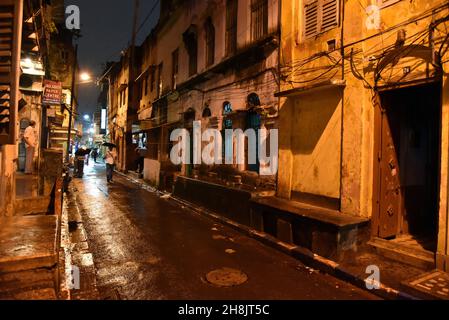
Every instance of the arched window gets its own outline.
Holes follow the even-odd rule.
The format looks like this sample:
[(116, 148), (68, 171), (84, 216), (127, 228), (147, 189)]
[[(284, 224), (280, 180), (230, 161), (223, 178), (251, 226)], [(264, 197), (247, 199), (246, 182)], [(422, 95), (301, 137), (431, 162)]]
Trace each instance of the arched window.
[(211, 112), (210, 108), (206, 106), (203, 111), (202, 116), (204, 118), (212, 117), (211, 116)]
[(226, 154), (232, 154), (233, 148), (233, 139), (232, 135), (228, 136), (224, 133), (226, 133), (226, 129), (233, 129), (233, 122), (231, 118), (227, 117), (226, 116), (226, 115), (230, 115), (232, 112), (232, 106), (230, 102), (226, 100), (223, 104), (223, 116), (224, 114), (223, 127), (221, 132), (222, 134), (222, 141), (224, 142), (222, 146), (222, 155), (224, 159)]
[(206, 20), (204, 28), (205, 29), (206, 51), (206, 66), (208, 67), (214, 64), (215, 52), (215, 28), (212, 22), (212, 20), (210, 17)]
[(189, 76), (191, 76), (197, 73), (198, 47), (198, 43), (197, 28), (195, 25), (191, 25), (188, 29), (188, 30), (184, 32), (183, 37), (184, 42), (189, 58)]
[(223, 103), (223, 113), (224, 115), (232, 113), (232, 106), (230, 102), (227, 101)]
[[(230, 102), (227, 101), (223, 103), (223, 115), (227, 115), (232, 113), (232, 106)], [(230, 119), (225, 118), (223, 124), (225, 129), (232, 129), (232, 120)]]
[(248, 95), (247, 100), (248, 105), (248, 109), (252, 109), (253, 108), (261, 105), (259, 97), (256, 93), (252, 93)]
[(189, 108), (184, 114), (184, 120), (186, 123), (195, 121), (196, 112), (195, 111), (193, 108)]

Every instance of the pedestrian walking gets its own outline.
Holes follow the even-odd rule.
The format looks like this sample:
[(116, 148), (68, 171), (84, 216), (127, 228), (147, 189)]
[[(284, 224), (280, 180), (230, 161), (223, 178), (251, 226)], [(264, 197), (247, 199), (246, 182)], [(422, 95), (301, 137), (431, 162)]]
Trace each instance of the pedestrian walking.
[(138, 146), (135, 150), (136, 156), (135, 164), (136, 170), (137, 173), (142, 174), (144, 167), (144, 158), (142, 155), (142, 149), (139, 147)]
[(94, 149), (92, 152), (92, 156), (94, 160), (94, 163), (97, 163), (97, 158), (98, 154), (97, 149)]
[(25, 129), (24, 136), (23, 136), (26, 146), (26, 155), (25, 174), (33, 174), (33, 170), (34, 160), (35, 150), (37, 146), (37, 134), (35, 128), (36, 124), (37, 123), (33, 120), (29, 122), (29, 126)]
[(113, 173), (116, 159), (117, 155), (115, 149), (111, 146), (109, 146), (105, 156), (106, 167), (107, 181), (109, 183), (113, 182)]

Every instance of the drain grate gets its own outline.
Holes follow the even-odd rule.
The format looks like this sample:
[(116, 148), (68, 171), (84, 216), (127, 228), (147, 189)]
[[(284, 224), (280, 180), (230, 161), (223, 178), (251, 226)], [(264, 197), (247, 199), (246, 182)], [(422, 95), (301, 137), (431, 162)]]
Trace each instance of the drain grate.
[(449, 274), (441, 271), (436, 270), (422, 275), (417, 278), (407, 281), (405, 285), (414, 289), (431, 297), (439, 299), (449, 300)]
[(248, 280), (248, 276), (244, 273), (242, 271), (230, 268), (223, 268), (215, 270), (208, 273), (206, 276), (207, 281), (212, 284), (217, 286), (224, 287), (231, 287), (240, 285), (244, 283)]

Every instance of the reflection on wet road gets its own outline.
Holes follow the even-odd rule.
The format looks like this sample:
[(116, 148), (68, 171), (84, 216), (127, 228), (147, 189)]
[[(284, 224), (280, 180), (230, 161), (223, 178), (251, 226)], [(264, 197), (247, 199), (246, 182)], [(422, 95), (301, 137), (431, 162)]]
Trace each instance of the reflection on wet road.
[[(121, 299), (375, 299), (373, 295), (329, 276), (307, 268), (297, 260), (264, 245), (238, 232), (191, 211), (170, 200), (163, 199), (120, 176), (115, 175), (113, 184), (107, 184), (103, 166), (91, 164), (85, 171), (84, 179), (73, 179), (74, 195), (81, 213), (96, 271), (97, 284), (100, 290), (117, 290)], [(237, 286), (224, 287), (219, 285), (233, 284), (233, 280)], [(210, 279), (215, 279), (217, 283), (211, 284)], [(229, 269), (236, 272), (226, 273)]]

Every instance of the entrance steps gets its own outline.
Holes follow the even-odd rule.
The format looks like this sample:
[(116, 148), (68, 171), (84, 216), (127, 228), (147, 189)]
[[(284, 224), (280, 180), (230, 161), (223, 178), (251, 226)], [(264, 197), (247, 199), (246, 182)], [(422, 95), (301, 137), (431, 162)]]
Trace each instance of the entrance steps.
[(374, 247), (377, 252), (381, 255), (391, 259), (397, 261), (416, 267), (423, 269), (428, 270), (435, 268), (435, 254), (432, 252), (419, 247), (418, 245), (405, 244), (400, 241), (391, 240), (387, 240), (379, 238), (374, 238), (368, 242), (368, 245)]
[(7, 299), (56, 299), (59, 280), (58, 266), (58, 250), (59, 246), (58, 229), (58, 216), (30, 216), (24, 217), (0, 218), (0, 300)]

